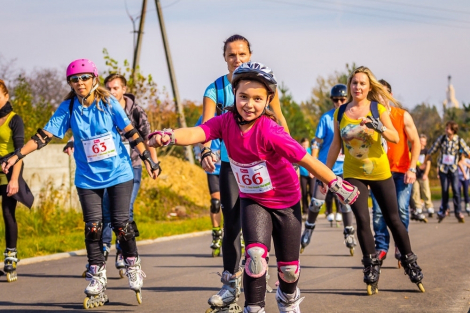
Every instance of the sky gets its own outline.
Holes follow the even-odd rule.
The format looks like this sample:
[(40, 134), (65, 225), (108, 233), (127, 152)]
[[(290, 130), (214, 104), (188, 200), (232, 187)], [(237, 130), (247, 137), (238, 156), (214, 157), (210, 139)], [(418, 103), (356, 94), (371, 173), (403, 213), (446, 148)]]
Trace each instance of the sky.
[[(440, 106), (446, 96), (447, 76), (451, 74), (457, 100), (470, 103), (470, 2), (466, 0), (439, 1), (435, 0), (357, 0), (353, 1), (341, 0), (161, 0), (166, 27), (181, 99), (201, 102), (206, 87), (218, 77), (228, 72), (222, 54), (223, 40), (237, 33), (249, 38), (253, 51), (252, 60), (261, 62), (272, 68), (277, 79), (288, 87), (295, 101), (300, 102), (309, 99), (318, 76), (326, 77), (337, 71), (345, 71), (345, 63), (368, 66), (378, 78), (386, 79), (392, 86), (394, 94), (408, 109), (423, 102)], [(106, 69), (102, 49), (107, 49), (111, 57), (119, 61), (132, 60), (134, 47), (133, 25), (128, 15), (139, 17), (142, 0), (88, 0), (76, 1), (50, 0), (0, 0), (1, 13), (0, 24), (0, 55), (4, 61), (16, 60), (15, 66), (28, 71), (43, 68), (56, 68), (65, 72), (66, 67), (73, 59), (86, 58), (93, 60), (101, 71)], [(140, 64), (143, 74), (151, 74), (160, 87), (171, 88), (154, 1), (148, 0)]]

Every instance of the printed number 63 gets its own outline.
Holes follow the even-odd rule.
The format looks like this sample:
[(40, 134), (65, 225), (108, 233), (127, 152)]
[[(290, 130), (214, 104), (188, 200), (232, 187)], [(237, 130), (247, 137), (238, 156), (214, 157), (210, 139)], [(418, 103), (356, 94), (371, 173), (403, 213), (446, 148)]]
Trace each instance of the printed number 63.
[[(98, 144), (94, 144), (92, 147), (92, 149), (94, 153), (104, 152), (108, 149), (107, 148), (104, 142), (102, 142)], [(101, 145), (101, 149), (100, 151), (100, 147)]]

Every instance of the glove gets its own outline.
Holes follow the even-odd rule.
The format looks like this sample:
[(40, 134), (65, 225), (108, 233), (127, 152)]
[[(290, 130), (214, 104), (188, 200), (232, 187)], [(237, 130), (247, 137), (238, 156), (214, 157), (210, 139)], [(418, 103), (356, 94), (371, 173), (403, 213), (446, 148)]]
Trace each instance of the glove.
[(200, 162), (202, 166), (202, 163), (205, 158), (210, 156), (212, 155), (216, 156), (215, 155), (211, 149), (207, 147), (203, 147), (203, 149), (201, 151), (201, 155)]
[(63, 151), (64, 153), (68, 148), (72, 148), (73, 150), (74, 146), (74, 142), (72, 141), (68, 141), (66, 145), (64, 146)]
[(371, 122), (366, 122), (364, 123), (367, 127), (376, 131), (381, 134), (386, 130), (386, 129), (382, 123), (379, 118), (374, 118), (373, 116), (369, 116), (367, 117), (370, 121)]
[(344, 204), (353, 204), (357, 199), (359, 195), (359, 191), (357, 187), (352, 185), (348, 182), (343, 180), (341, 177), (337, 176), (336, 179), (333, 180), (329, 182), (328, 186), (331, 191), (337, 195)]

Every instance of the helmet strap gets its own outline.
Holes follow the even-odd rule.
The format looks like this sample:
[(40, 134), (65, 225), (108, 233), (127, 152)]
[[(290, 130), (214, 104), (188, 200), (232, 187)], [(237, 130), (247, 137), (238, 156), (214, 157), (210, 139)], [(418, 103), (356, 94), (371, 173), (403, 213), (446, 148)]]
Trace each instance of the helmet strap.
[[(84, 106), (84, 103), (92, 93), (93, 92), (98, 88), (98, 83), (96, 83), (87, 95), (81, 100), (82, 106)], [(96, 82), (96, 76), (93, 80)]]

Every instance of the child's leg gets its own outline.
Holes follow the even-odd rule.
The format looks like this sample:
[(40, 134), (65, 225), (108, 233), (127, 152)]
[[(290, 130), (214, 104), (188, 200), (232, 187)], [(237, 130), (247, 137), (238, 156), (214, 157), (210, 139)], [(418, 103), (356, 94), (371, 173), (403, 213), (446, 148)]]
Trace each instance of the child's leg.
[[(244, 287), (245, 301), (245, 306), (255, 306), (265, 307), (266, 280), (267, 263), (266, 259), (270, 250), (271, 236), (273, 228), (270, 214), (267, 209), (261, 206), (254, 201), (246, 198), (240, 198), (241, 202), (241, 220), (243, 235), (245, 240), (246, 250), (245, 255), (246, 259), (243, 283)], [(296, 247), (299, 251), (300, 241), (300, 230), (297, 236), (298, 241)]]

